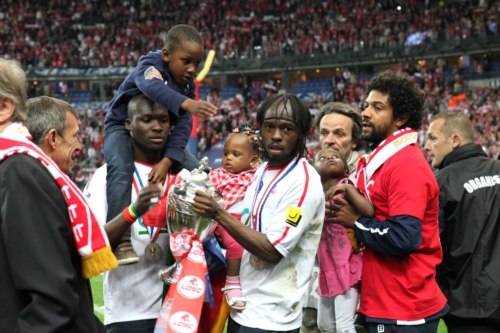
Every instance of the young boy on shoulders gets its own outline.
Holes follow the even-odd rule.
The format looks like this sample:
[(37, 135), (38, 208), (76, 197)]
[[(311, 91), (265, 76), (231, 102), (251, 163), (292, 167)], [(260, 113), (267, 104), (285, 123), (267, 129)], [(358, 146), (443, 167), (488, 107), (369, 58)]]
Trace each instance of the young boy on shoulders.
[[(185, 150), (192, 128), (192, 114), (205, 119), (216, 114), (217, 108), (211, 104), (201, 101), (194, 101), (195, 95), (195, 85), (194, 78), (204, 53), (203, 40), (196, 29), (188, 25), (178, 25), (170, 29), (165, 39), (165, 45), (162, 50), (151, 52), (141, 57), (136, 68), (131, 72), (120, 86), (117, 93), (110, 103), (110, 109), (105, 118), (105, 129), (104, 152), (107, 163), (107, 194), (108, 202), (107, 221), (111, 220), (130, 204), (131, 192), (130, 184), (132, 180), (134, 169), (134, 161), (129, 131), (125, 127), (125, 121), (127, 117), (127, 105), (132, 97), (142, 93), (154, 102), (168, 109), (172, 129), (167, 141), (163, 159), (153, 168), (148, 178), (150, 183), (164, 183), (168, 172), (172, 166), (181, 164), (189, 170), (199, 165), (195, 158)], [(137, 263), (139, 259), (130, 242), (130, 232), (127, 232), (114, 252), (120, 265)], [(153, 135), (148, 139), (153, 142), (162, 139)]]

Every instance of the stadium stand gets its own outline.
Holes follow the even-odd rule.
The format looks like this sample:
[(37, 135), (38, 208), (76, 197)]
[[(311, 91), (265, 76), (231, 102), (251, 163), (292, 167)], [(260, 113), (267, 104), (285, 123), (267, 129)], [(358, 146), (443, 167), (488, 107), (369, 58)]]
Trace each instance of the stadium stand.
[(179, 23), (192, 24), (203, 34), (206, 48), (216, 50), (218, 59), (241, 59), (264, 56), (301, 55), (316, 52), (331, 54), (347, 50), (354, 51), (392, 49), (399, 47), (424, 43), (431, 45), (492, 36), (498, 33), (498, 1), (489, 1), (488, 6), (476, 7), (477, 1), (446, 1), (429, 1), (407, 0), (394, 1), (356, 0), (323, 1), (319, 0), (289, 1), (280, 0), (271, 2), (262, 0), (244, 1), (161, 1), (162, 10), (158, 10), (159, 4), (147, 1), (94, 1), (68, 2), (60, 0), (48, 1), (21, 1), (6, 0), (0, 7), (0, 53), (16, 59), (27, 68), (58, 68), (134, 66), (139, 56), (153, 49), (162, 47), (164, 34), (172, 26)]
[[(217, 50), (215, 65), (238, 68), (265, 59), (271, 66), (286, 62), (295, 63), (294, 72), (312, 62), (352, 56), (382, 58), (381, 62), (364, 73), (353, 66), (339, 67), (333, 75), (299, 76), (295, 82), (286, 86), (288, 92), (299, 96), (315, 111), (328, 101), (344, 101), (359, 109), (367, 82), (375, 72), (389, 67), (412, 75), (426, 93), (426, 117), (449, 108), (464, 111), (474, 120), (478, 141), (492, 158), (497, 158), (500, 152), (498, 141), (498, 121), (500, 106), (498, 85), (487, 88), (466, 87), (469, 79), (500, 78), (500, 57), (491, 56), (490, 46), (500, 42), (498, 37), (500, 1), (445, 1), (415, 0), (294, 1), (231, 1), (161, 1), (162, 10), (157, 10), (158, 4), (147, 1), (94, 1), (68, 2), (60, 0), (19, 2), (7, 0), (0, 3), (0, 55), (18, 60), (32, 77), (42, 70), (51, 79), (32, 81), (28, 89), (29, 97), (47, 95), (67, 100), (81, 110), (80, 126), (83, 148), (73, 176), (79, 179), (85, 177), (104, 162), (102, 151), (103, 121), (106, 105), (122, 80), (141, 55), (163, 46), (163, 38), (170, 27), (179, 23), (189, 23), (202, 32), (206, 48)], [(281, 89), (279, 80), (242, 74), (238, 78), (200, 86), (199, 97), (220, 107), (221, 113), (209, 121), (199, 122), (199, 155), (225, 137), (232, 127), (253, 121), (255, 106), (267, 96)], [(448, 63), (440, 57), (421, 62), (416, 57), (399, 64), (392, 59), (397, 50), (409, 55), (438, 47), (442, 50), (461, 52), (465, 57), (456, 56)], [(88, 84), (77, 84), (69, 77), (77, 72), (104, 78), (101, 90)], [(465, 51), (473, 49), (477, 53), (485, 49), (484, 57), (468, 57)], [(421, 143), (426, 129), (424, 124), (421, 131)], [(313, 153), (315, 143), (311, 138), (310, 146)], [(99, 70), (106, 69), (106, 77)]]

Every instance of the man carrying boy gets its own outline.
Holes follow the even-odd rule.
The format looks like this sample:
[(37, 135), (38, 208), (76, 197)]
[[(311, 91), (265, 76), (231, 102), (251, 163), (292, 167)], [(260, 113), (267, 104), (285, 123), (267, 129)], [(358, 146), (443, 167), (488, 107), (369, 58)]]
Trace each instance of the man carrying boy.
[[(136, 202), (118, 214), (106, 224), (107, 206), (106, 188), (110, 185), (106, 182), (107, 164), (98, 169), (85, 188), (84, 193), (99, 222), (103, 224), (112, 246), (119, 241), (127, 229), (132, 229), (131, 242), (141, 253), (141, 261), (134, 265), (123, 266), (104, 274), (105, 323), (109, 332), (152, 333), (161, 307), (161, 297), (163, 285), (157, 278), (158, 271), (165, 264), (169, 240), (167, 230), (163, 228), (146, 228), (143, 223), (143, 219), (152, 218), (152, 213), (145, 214), (149, 208), (151, 198), (162, 196), (161, 186), (157, 184), (148, 185), (148, 177), (154, 165), (161, 161), (170, 130), (169, 113), (167, 109), (153, 102), (143, 95), (136, 95), (129, 102), (126, 127), (130, 132), (129, 139), (133, 148), (134, 164), (134, 176), (129, 185), (132, 192), (130, 198)], [(134, 224), (135, 218), (132, 214), (137, 214), (138, 220)]]
[(375, 218), (362, 217), (356, 209), (344, 199), (336, 197), (333, 205), (327, 204), (326, 214), (334, 217), (333, 221), (354, 229), (357, 237), (366, 247), (363, 256), (362, 279), (358, 319), (363, 320), (367, 333), (384, 332), (424, 333), (437, 331), (439, 319), (447, 313), (449, 308), (446, 299), (436, 283), (436, 266), (443, 260), (438, 227), (439, 188), (430, 168), (416, 143), (423, 114), (424, 94), (408, 75), (386, 71), (371, 80), (366, 89), (368, 94), (362, 114), (363, 122), (363, 139), (371, 143), (372, 153), (362, 158), (358, 164), (356, 180), (359, 189), (374, 204)]
[[(108, 201), (107, 222), (119, 214), (130, 203), (131, 191), (130, 185), (134, 168), (132, 149), (129, 138), (129, 133), (124, 125), (127, 117), (127, 105), (132, 97), (141, 93), (154, 102), (169, 110), (172, 131), (167, 143), (163, 158), (151, 171), (147, 180), (152, 183), (164, 183), (167, 173), (173, 165), (182, 163), (189, 170), (199, 165), (192, 155), (184, 153), (192, 128), (192, 114), (206, 119), (216, 113), (216, 107), (203, 101), (194, 101), (195, 95), (195, 84), (193, 80), (204, 53), (203, 41), (198, 31), (189, 25), (177, 25), (168, 31), (165, 41), (165, 47), (160, 51), (152, 52), (140, 58), (137, 66), (128, 76), (120, 86), (117, 94), (110, 103), (110, 111), (106, 114), (105, 129), (104, 153), (107, 163), (107, 181), (109, 185), (106, 190)], [(115, 251), (119, 265), (137, 263), (139, 259), (130, 242), (130, 232), (127, 232)]]

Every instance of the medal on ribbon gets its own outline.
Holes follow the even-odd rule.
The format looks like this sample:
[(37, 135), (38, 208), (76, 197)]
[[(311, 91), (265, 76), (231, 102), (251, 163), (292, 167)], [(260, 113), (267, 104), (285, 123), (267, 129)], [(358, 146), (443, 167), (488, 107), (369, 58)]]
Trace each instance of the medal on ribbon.
[(149, 260), (153, 261), (157, 260), (161, 257), (162, 253), (162, 250), (160, 246), (156, 242), (156, 240), (158, 236), (161, 229), (156, 227), (148, 227), (148, 233), (150, 236), (151, 242), (146, 246), (145, 251), (145, 257)]

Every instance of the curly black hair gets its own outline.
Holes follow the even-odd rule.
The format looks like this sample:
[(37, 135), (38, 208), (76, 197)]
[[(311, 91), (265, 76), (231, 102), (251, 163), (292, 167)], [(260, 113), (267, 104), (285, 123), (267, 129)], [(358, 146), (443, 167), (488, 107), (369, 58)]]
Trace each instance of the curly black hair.
[(193, 27), (189, 25), (181, 24), (173, 27), (169, 30), (164, 40), (164, 47), (172, 53), (183, 41), (193, 42), (203, 46), (204, 45), (203, 40), (199, 32)]
[(305, 157), (309, 155), (306, 144), (307, 135), (311, 127), (312, 117), (309, 109), (302, 101), (299, 97), (289, 94), (276, 94), (278, 95), (273, 95), (259, 105), (256, 116), (258, 126), (261, 127), (264, 121), (265, 115), (270, 108), (276, 103), (275, 108), (277, 109), (282, 106), (281, 114), (287, 112), (289, 108), (293, 124), (297, 127), (298, 131), (297, 149), (296, 152), (299, 153), (300, 157)]
[(420, 89), (415, 81), (407, 73), (396, 73), (390, 70), (387, 70), (372, 79), (367, 86), (366, 91), (366, 97), (371, 91), (375, 90), (388, 95), (388, 101), (393, 111), (392, 120), (400, 120), (406, 117), (409, 117), (403, 127), (409, 127), (416, 130), (420, 128), (424, 112), (423, 108), (425, 100), (424, 92)]

